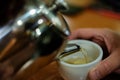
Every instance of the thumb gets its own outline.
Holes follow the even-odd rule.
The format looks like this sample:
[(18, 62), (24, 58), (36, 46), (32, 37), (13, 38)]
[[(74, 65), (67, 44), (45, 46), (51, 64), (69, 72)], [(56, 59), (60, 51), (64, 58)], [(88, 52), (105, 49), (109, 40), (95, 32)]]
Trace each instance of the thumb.
[(88, 75), (89, 79), (92, 80), (100, 80), (101, 79), (112, 72), (112, 71), (116, 70), (119, 66), (119, 64), (120, 64), (118, 59), (119, 59), (118, 55), (117, 55), (113, 53), (114, 54), (112, 54), (107, 58), (99, 63), (96, 67), (91, 70), (90, 71)]

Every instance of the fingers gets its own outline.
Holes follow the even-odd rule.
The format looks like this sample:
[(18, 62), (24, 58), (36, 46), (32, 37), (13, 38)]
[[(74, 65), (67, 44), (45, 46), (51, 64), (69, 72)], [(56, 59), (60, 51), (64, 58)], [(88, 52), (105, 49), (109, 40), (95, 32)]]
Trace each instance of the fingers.
[(114, 53), (107, 58), (101, 62), (94, 68), (89, 72), (89, 76), (88, 74), (90, 80), (100, 80), (101, 79), (115, 70), (120, 66), (119, 59), (120, 59), (117, 54), (116, 52)]
[[(105, 48), (107, 48), (109, 53), (110, 53), (110, 56), (105, 59), (101, 62), (93, 69), (90, 71), (88, 77), (89, 75), (90, 80), (99, 80), (109, 74), (115, 70), (119, 68), (120, 64), (119, 60), (120, 60), (119, 48), (118, 50), (115, 49), (120, 47), (119, 46), (119, 44), (118, 43), (120, 39), (119, 40), (119, 36), (113, 35), (113, 33), (109, 30), (103, 29), (105, 30), (101, 29), (103, 30), (99, 29), (95, 29), (87, 28), (88, 29), (84, 28), (86, 29), (79, 29), (73, 32), (69, 37), (69, 39), (75, 39), (80, 38), (85, 39), (89, 39), (103, 46), (105, 45)], [(113, 47), (114, 46), (116, 47)]]
[(71, 36), (70, 34), (69, 39), (74, 39), (78, 38), (89, 39), (96, 35), (98, 35), (101, 30), (99, 29), (86, 28), (84, 29), (79, 29), (71, 33)]

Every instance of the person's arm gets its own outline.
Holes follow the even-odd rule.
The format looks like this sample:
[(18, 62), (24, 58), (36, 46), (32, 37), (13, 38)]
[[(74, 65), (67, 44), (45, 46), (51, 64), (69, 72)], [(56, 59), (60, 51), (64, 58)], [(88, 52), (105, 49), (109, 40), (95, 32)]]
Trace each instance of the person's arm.
[[(90, 80), (99, 80), (112, 72), (117, 71), (115, 70), (119, 70), (120, 66), (120, 42), (119, 43), (120, 39), (120, 34), (111, 30), (107, 29), (92, 29), (88, 28), (90, 29), (79, 29), (76, 31), (72, 32), (71, 37), (70, 35), (69, 39), (87, 39), (93, 41), (97, 43), (103, 48), (104, 52), (108, 51), (106, 52), (109, 52), (107, 54), (108, 56), (95, 67), (89, 72), (89, 76)], [(106, 55), (105, 52), (104, 55)]]

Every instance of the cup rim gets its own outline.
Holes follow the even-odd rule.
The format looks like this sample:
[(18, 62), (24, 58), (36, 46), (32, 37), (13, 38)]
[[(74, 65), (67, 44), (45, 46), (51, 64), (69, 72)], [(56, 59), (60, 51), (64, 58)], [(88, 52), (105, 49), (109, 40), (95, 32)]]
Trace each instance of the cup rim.
[(73, 41), (77, 42), (75, 41), (86, 42), (92, 44), (98, 48), (100, 53), (99, 52), (99, 56), (94, 60), (88, 63), (84, 64), (75, 64), (77, 65), (67, 63), (61, 60), (58, 62), (60, 63), (67, 66), (74, 67), (86, 67), (94, 64), (95, 63), (96, 63), (102, 59), (103, 55), (103, 51), (101, 47), (96, 43), (92, 41), (87, 40), (83, 40), (79, 39), (81, 40), (78, 39), (76, 40), (69, 40), (68, 43), (72, 41)]

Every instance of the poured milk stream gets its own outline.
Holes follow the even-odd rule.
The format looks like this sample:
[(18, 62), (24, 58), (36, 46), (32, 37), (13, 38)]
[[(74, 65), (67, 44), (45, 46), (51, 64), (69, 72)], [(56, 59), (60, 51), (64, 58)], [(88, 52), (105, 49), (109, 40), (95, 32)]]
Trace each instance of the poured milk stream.
[(66, 56), (62, 57), (61, 60), (67, 63), (72, 64), (77, 64), (75, 65), (80, 64), (85, 64), (90, 62), (94, 60), (92, 57), (88, 56), (88, 53), (85, 49), (81, 48), (80, 51), (76, 52)]

